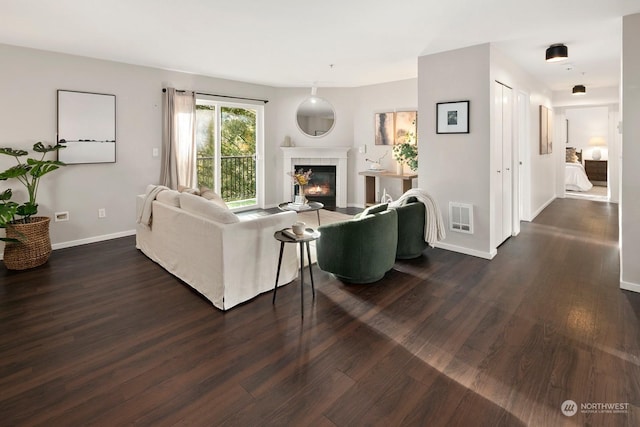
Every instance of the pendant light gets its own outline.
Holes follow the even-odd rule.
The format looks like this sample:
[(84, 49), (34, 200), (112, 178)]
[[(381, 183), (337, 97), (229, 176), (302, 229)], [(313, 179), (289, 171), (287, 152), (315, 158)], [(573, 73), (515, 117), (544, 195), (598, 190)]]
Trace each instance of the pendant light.
[(572, 90), (572, 94), (575, 95), (585, 95), (586, 93), (586, 87), (583, 85), (575, 85)]
[(556, 62), (564, 60), (568, 58), (568, 49), (566, 45), (562, 44), (554, 44), (546, 49), (546, 62)]

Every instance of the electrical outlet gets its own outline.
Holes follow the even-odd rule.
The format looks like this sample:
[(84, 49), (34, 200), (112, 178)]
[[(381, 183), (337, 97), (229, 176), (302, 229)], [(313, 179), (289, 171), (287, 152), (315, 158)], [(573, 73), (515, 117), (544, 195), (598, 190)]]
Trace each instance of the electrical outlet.
[(55, 222), (59, 222), (68, 221), (69, 219), (69, 212), (67, 211), (63, 211), (65, 212), (56, 212), (54, 216), (55, 220)]
[(106, 210), (105, 208), (102, 208), (98, 209), (98, 217), (101, 218), (105, 218), (106, 216)]
[(152, 156), (154, 157), (158, 157), (159, 155), (159, 149), (157, 148), (153, 148), (152, 151)]

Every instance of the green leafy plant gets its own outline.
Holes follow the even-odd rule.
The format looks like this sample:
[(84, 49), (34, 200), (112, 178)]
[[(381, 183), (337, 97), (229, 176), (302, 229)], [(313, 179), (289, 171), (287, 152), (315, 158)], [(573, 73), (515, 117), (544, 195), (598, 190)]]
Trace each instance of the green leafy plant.
[[(6, 224), (12, 222), (18, 208), (18, 204), (10, 200), (12, 196), (12, 189), (8, 189), (1, 193), (0, 194), (0, 228), (6, 228)], [(17, 242), (17, 240), (12, 238), (0, 237), (0, 241), (11, 242)]]
[[(417, 171), (418, 167), (418, 149), (417, 140), (415, 132), (408, 131), (404, 138), (404, 142), (393, 145), (393, 158), (400, 163), (408, 165), (413, 172)], [(414, 119), (412, 123), (414, 127), (416, 123)]]
[[(24, 150), (9, 148), (0, 148), (0, 154), (11, 156), (16, 159), (18, 164), (0, 173), (0, 181), (11, 179), (16, 179), (26, 188), (29, 199), (27, 202), (21, 204), (11, 201), (13, 190), (9, 189), (0, 194), (0, 228), (6, 228), (7, 224), (14, 223), (26, 223), (30, 222), (33, 215), (37, 214), (38, 206), (36, 202), (40, 179), (45, 175), (65, 165), (64, 163), (56, 160), (43, 160), (48, 153), (57, 151), (65, 147), (59, 144), (53, 145), (45, 145), (41, 142), (37, 142), (33, 147), (33, 151), (42, 155), (38, 158), (27, 158), (25, 162), (21, 161), (21, 157), (29, 155), (28, 151)], [(21, 216), (21, 219), (16, 220), (15, 215)], [(2, 238), (3, 242), (9, 239)]]
[(393, 146), (393, 156), (398, 162), (407, 164), (412, 171), (417, 171), (418, 167), (418, 145), (414, 142), (404, 142)]

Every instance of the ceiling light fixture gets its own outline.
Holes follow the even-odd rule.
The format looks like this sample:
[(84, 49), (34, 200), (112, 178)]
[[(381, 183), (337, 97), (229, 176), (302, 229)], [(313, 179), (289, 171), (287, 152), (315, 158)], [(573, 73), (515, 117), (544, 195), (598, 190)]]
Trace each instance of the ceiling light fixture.
[(572, 90), (572, 94), (575, 95), (585, 95), (586, 93), (586, 87), (583, 85), (575, 85)]
[(566, 45), (562, 44), (554, 44), (546, 49), (546, 62), (556, 62), (564, 60), (568, 58), (568, 49)]

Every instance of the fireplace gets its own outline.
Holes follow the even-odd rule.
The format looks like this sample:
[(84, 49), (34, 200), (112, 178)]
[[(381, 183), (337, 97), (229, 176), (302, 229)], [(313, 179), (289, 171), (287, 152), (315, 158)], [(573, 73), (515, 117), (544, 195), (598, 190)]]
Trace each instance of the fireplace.
[(336, 209), (336, 166), (320, 165), (296, 164), (294, 170), (302, 170), (306, 171), (311, 169), (312, 173), (309, 184), (304, 187), (306, 200), (320, 202), (324, 204), (325, 208)]
[[(335, 166), (335, 174), (334, 205), (338, 208), (347, 208), (347, 176), (348, 154), (350, 147), (315, 147), (281, 147), (283, 154), (283, 177), (287, 177), (294, 169), (298, 165), (306, 166), (311, 165), (314, 172), (318, 166)], [(291, 179), (282, 179), (283, 188), (282, 192), (283, 200), (293, 200), (293, 193), (294, 187), (291, 182)]]

